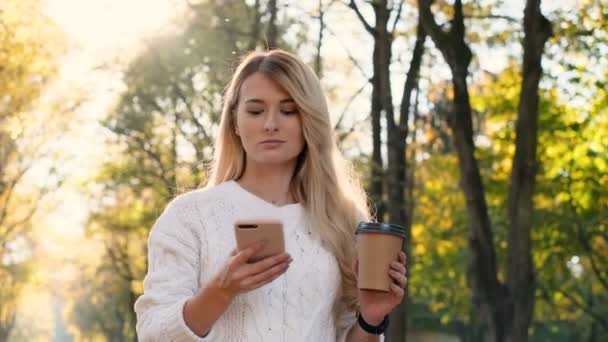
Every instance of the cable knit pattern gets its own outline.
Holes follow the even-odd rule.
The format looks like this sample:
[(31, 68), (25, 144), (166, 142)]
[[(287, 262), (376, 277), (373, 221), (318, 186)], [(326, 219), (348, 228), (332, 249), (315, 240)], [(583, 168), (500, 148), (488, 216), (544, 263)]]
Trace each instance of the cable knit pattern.
[[(144, 283), (144, 292), (134, 305), (137, 316), (137, 332), (140, 341), (220, 341), (224, 342), (241, 341), (253, 342), (258, 341), (344, 341), (347, 332), (356, 320), (354, 312), (347, 313), (335, 323), (331, 312), (340, 282), (340, 276), (337, 261), (311, 229), (304, 209), (299, 203), (278, 207), (246, 191), (232, 180), (211, 188), (192, 191), (176, 198), (170, 203), (156, 222), (149, 236), (148, 247), (149, 268)], [(186, 325), (183, 318), (183, 307), (186, 301), (220, 271), (236, 244), (234, 235), (233, 224), (236, 220), (249, 218), (280, 218), (284, 224), (286, 249), (294, 259), (287, 272), (267, 285), (236, 297), (205, 338), (198, 337)]]

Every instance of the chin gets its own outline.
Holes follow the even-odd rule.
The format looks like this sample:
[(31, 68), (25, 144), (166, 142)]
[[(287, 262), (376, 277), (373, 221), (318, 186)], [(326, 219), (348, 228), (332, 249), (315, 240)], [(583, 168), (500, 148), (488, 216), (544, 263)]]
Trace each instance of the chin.
[(280, 165), (289, 164), (297, 162), (297, 155), (295, 156), (289, 156), (281, 155), (283, 156), (275, 155), (260, 155), (262, 156), (257, 156), (253, 159), (256, 163), (263, 164), (276, 165)]
[(260, 164), (275, 165), (281, 165), (295, 163), (296, 159), (275, 158), (274, 158), (261, 158), (255, 161)]

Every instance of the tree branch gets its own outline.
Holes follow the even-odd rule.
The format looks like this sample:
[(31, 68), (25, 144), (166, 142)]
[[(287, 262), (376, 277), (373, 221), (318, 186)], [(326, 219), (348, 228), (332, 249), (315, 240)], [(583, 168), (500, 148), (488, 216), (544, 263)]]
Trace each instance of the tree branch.
[(396, 16), (392, 26), (392, 31), (390, 32), (395, 32), (396, 30), (396, 26), (400, 18), (402, 11), (403, 6), (404, 4), (404, 0), (401, 0), (400, 2)]
[(3, 193), (1, 195), (6, 196), (1, 210), (0, 211), (0, 226), (3, 225), (6, 218), (8, 214), (8, 208), (12, 197), (14, 193), (14, 189), (16, 185), (25, 174), (29, 168), (24, 166), (14, 178), (9, 181), (8, 187), (4, 189)]
[(349, 59), (357, 69), (358, 69), (368, 82), (370, 81), (372, 77), (367, 75), (364, 69), (353, 56), (349, 49), (346, 47), (344, 43), (337, 35), (329, 26), (326, 26), (326, 30), (333, 36), (337, 39), (339, 43), (344, 50), (346, 52)]
[(570, 299), (573, 304), (582, 310), (590, 316), (596, 321), (601, 324), (604, 329), (608, 330), (608, 321), (606, 320), (600, 315), (591, 310), (588, 306), (582, 303), (568, 292), (569, 291), (563, 291), (558, 289), (557, 291), (569, 299)]
[[(38, 208), (35, 204), (28, 212), (24, 217), (11, 224), (6, 226), (6, 228), (2, 233), (2, 235), (0, 235), (0, 241), (5, 241), (3, 240), (8, 239), (9, 236), (12, 231), (16, 230), (16, 228), (24, 224), (30, 220), (35, 213)], [(34, 203), (36, 203), (41, 199), (39, 198), (38, 200), (34, 201)]]
[(377, 30), (370, 25), (369, 25), (361, 13), (357, 5), (354, 0), (350, 0), (348, 7), (349, 7), (354, 10), (357, 16), (364, 26), (367, 31), (374, 36), (377, 34)]
[[(188, 101), (187, 97), (175, 82), (170, 82), (170, 85), (173, 90), (173, 94), (183, 101), (184, 105), (192, 119), (191, 122), (195, 124), (195, 125), (203, 136), (208, 140), (210, 140), (210, 137), (207, 132), (204, 126), (198, 121), (189, 101)], [(158, 65), (168, 74), (171, 74), (170, 70), (166, 67), (162, 60), (160, 53), (157, 48), (152, 45), (153, 44), (148, 44), (149, 49), (152, 50)], [(153, 103), (160, 112), (164, 112), (158, 105), (155, 101), (149, 101)], [(209, 106), (211, 103), (207, 102)]]
[(126, 281), (132, 281), (133, 277), (130, 270), (130, 266), (124, 261), (126, 256), (126, 255), (120, 252), (121, 256), (116, 255), (116, 253), (110, 244), (106, 241), (103, 242), (106, 247), (106, 251), (107, 251), (113, 265), (119, 276), (123, 278)]
[(426, 38), (426, 31), (420, 17), (419, 18), (417, 28), (417, 36), (410, 64), (410, 67), (407, 74), (400, 106), (400, 120), (399, 125), (400, 129), (407, 132), (409, 115), (410, 105), (411, 97), (413, 90), (417, 87), (422, 59), (424, 52), (424, 45)]
[(365, 88), (370, 82), (368, 81), (359, 88), (348, 100), (341, 114), (340, 115), (338, 120), (334, 126), (334, 130), (338, 129), (341, 125), (343, 120), (344, 119), (349, 108), (352, 103), (362, 92)]
[(452, 29), (455, 34), (455, 36), (460, 37), (464, 37), (464, 32), (465, 30), (463, 16), (462, 1), (460, 0), (455, 0), (454, 7), (454, 17), (452, 21)]
[(156, 176), (160, 178), (165, 184), (169, 188), (174, 188), (176, 184), (171, 184), (171, 182), (166, 178), (167, 172), (161, 159), (160, 155), (146, 147), (145, 142), (140, 137), (136, 136), (132, 136), (132, 138), (140, 148), (143, 151), (156, 162), (157, 165), (161, 174)]
[(591, 251), (589, 251), (589, 257), (591, 264), (593, 270), (596, 275), (596, 276), (605, 289), (607, 292), (608, 290), (608, 280), (603, 274), (602, 270), (600, 270), (593, 255)]
[(427, 32), (432, 38), (434, 41), (441, 42), (442, 44), (450, 38), (448, 34), (444, 31), (441, 28), (437, 23), (431, 10), (431, 0), (418, 0), (419, 6), (419, 16), (422, 21)]
[[(608, 291), (608, 279), (602, 274), (602, 270), (600, 270), (594, 257), (594, 252), (589, 242), (589, 238), (583, 234), (582, 223), (578, 223), (577, 226), (581, 227), (581, 229), (577, 229), (577, 235), (580, 243), (585, 250), (588, 256), (590, 261), (591, 267), (593, 271), (603, 287)], [(573, 206), (572, 202), (570, 205)]]
[(464, 15), (464, 19), (478, 19), (482, 20), (489, 19), (493, 20), (496, 19), (502, 19), (515, 24), (520, 24), (520, 20), (516, 18), (504, 15), (496, 15), (492, 14), (482, 15), (471, 14), (469, 15)]

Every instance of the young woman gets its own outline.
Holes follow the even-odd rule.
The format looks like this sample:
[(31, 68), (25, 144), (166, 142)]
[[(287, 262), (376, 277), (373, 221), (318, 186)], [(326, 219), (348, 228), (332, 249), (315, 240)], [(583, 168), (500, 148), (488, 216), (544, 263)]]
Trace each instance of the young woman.
[[(394, 281), (389, 292), (358, 290), (356, 284), (355, 228), (358, 222), (369, 218), (365, 195), (337, 148), (324, 95), (318, 79), (312, 70), (296, 56), (280, 50), (253, 52), (244, 57), (236, 70), (226, 91), (211, 173), (206, 187), (179, 196), (168, 205), (153, 227), (148, 240), (148, 273), (144, 282), (144, 293), (135, 303), (139, 341), (378, 341), (386, 323), (386, 316), (403, 299), (405, 283), (405, 255), (401, 254), (389, 272)], [(237, 251), (233, 227), (235, 220), (270, 216), (280, 219), (284, 226), (286, 252), (253, 262), (247, 260), (264, 246), (258, 243)]]

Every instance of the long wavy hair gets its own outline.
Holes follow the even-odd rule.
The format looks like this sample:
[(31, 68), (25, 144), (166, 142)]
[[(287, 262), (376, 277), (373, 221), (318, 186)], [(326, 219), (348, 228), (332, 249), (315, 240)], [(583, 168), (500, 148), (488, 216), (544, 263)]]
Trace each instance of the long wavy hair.
[(353, 264), (355, 256), (355, 238), (354, 231), (358, 222), (370, 219), (366, 196), (353, 170), (352, 166), (342, 155), (337, 146), (324, 93), (319, 80), (312, 69), (293, 54), (280, 50), (271, 50), (266, 52), (250, 52), (241, 59), (225, 91), (223, 106), (207, 188), (229, 180), (239, 180), (245, 169), (245, 152), (239, 137), (234, 131), (236, 110), (239, 100), (240, 88), (246, 78), (258, 72), (271, 79), (286, 90), (294, 100), (298, 108), (301, 120), (305, 146), (299, 157), (290, 186), (290, 190), (295, 200), (304, 205), (312, 224), (312, 228), (319, 235), (338, 262), (342, 281), (333, 312), (337, 316), (346, 310), (354, 311), (357, 306), (356, 285)]

